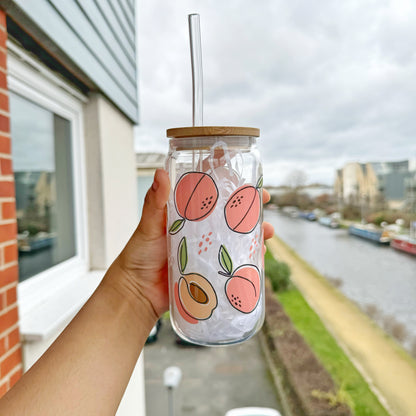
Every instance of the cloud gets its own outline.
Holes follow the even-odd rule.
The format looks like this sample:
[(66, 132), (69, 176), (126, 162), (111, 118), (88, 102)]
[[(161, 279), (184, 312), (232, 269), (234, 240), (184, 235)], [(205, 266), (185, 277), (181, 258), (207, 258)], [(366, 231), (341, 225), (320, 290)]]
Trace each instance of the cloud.
[(261, 5), (246, 1), (179, 1), (172, 3), (158, 1), (143, 2), (139, 11), (139, 54), (141, 125), (137, 130), (137, 150), (166, 149), (165, 128), (191, 124), (191, 81), (187, 26), (187, 13), (200, 12), (203, 50), (204, 80), (204, 124), (253, 126), (262, 128), (258, 143), (264, 159), (266, 183), (280, 183), (286, 175), (279, 173), (302, 165), (311, 181), (332, 182), (335, 170), (349, 160), (392, 160), (416, 157), (416, 118), (413, 113), (416, 96), (416, 53), (413, 48), (416, 41), (416, 4), (406, 0), (349, 0), (344, 2), (299, 0), (294, 2), (264, 0)]

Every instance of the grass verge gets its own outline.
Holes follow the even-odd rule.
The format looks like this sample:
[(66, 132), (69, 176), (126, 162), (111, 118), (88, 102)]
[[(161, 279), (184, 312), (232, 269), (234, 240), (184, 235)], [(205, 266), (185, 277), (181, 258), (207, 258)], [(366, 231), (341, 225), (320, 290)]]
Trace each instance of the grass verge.
[[(308, 271), (313, 274), (315, 278), (319, 280), (328, 287), (330, 287), (334, 295), (339, 298), (345, 298), (345, 296), (336, 288), (321, 274), (312, 266), (301, 257), (300, 257), (296, 251), (285, 242), (275, 235), (274, 238), (288, 250), (291, 256), (295, 258), (297, 262), (301, 265)], [(416, 369), (416, 361), (410, 356), (408, 352), (380, 327), (377, 323), (373, 321), (372, 324), (381, 331), (384, 335), (385, 339), (407, 363), (411, 366)], [(294, 288), (291, 281), (287, 288)], [(359, 309), (358, 305), (354, 305), (358, 308)], [(272, 254), (273, 258), (275, 256)], [(371, 319), (368, 317), (369, 321)]]
[(319, 359), (338, 385), (342, 394), (346, 393), (351, 399), (350, 403), (353, 411), (356, 416), (390, 416), (369, 387), (366, 381), (351, 362), (347, 356), (327, 330), (316, 313), (311, 308), (297, 289), (293, 288), (292, 289), (278, 293), (277, 296), (296, 328), (310, 346)]

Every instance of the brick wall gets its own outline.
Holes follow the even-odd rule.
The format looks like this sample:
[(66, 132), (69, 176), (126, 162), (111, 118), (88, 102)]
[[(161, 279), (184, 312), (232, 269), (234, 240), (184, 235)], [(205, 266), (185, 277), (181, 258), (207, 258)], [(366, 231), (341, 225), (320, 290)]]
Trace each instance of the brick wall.
[(6, 13), (0, 9), (0, 396), (4, 394), (20, 377), (22, 373), (22, 358), (18, 322), (17, 295), (18, 270), (17, 257), (17, 229), (15, 201), (14, 179), (12, 169), (11, 149), (9, 103), (7, 84), (6, 45), (7, 34), (6, 27)]

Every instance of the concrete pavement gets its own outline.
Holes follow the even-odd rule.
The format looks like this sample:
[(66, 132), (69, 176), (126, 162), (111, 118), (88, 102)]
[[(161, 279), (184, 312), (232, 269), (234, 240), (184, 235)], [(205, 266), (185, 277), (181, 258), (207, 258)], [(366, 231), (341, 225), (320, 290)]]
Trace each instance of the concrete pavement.
[(157, 341), (146, 346), (144, 351), (147, 416), (159, 416), (168, 415), (168, 394), (166, 389), (163, 385), (163, 373), (165, 368), (171, 366), (180, 366), (183, 374), (181, 383), (174, 393), (174, 404), (177, 416), (195, 415), (202, 416), (224, 416), (227, 410), (235, 407), (254, 406), (268, 407), (279, 409), (274, 385), (263, 356), (259, 341), (257, 336), (242, 344), (226, 347), (201, 347), (176, 345), (176, 337), (167, 319), (162, 325)]

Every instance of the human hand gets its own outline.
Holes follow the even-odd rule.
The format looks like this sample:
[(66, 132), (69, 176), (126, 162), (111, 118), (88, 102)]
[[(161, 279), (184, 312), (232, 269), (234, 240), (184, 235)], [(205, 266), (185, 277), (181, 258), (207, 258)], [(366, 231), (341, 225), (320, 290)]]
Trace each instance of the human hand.
[[(153, 310), (155, 321), (169, 306), (166, 229), (166, 204), (169, 196), (170, 182), (166, 171), (158, 169), (155, 174), (153, 183), (146, 195), (140, 222), (133, 235), (115, 262), (123, 272), (124, 284), (134, 293), (150, 304)], [(273, 227), (267, 222), (263, 223), (264, 239), (270, 239), (274, 233)], [(267, 203), (270, 199), (269, 193), (263, 189), (263, 202)]]
[(154, 176), (154, 180), (145, 197), (140, 223), (116, 261), (124, 272), (125, 284), (131, 287), (132, 292), (147, 300), (152, 308), (156, 319), (168, 309), (169, 304), (166, 223), (166, 204), (169, 196), (170, 182), (167, 172), (161, 169), (157, 169)]

